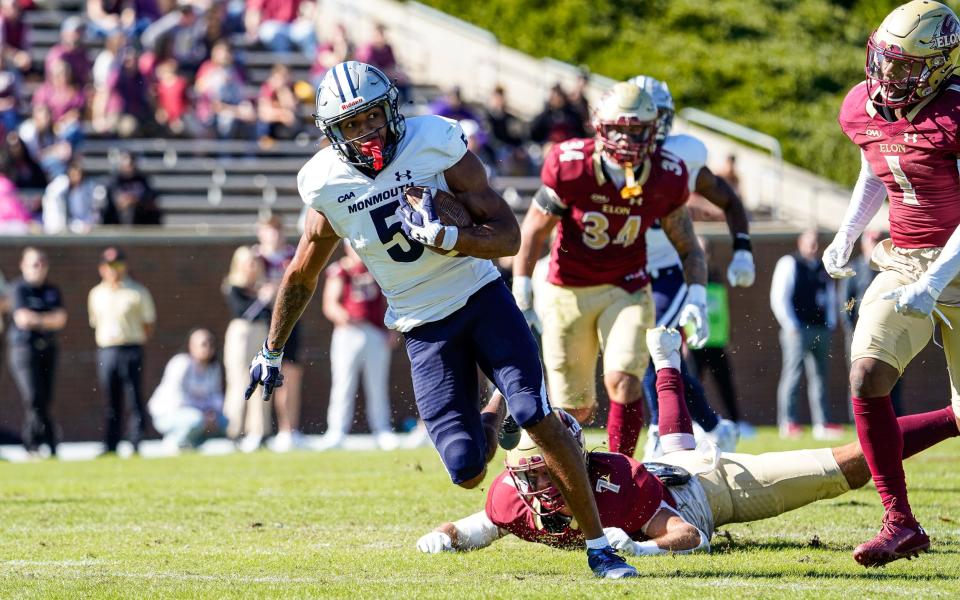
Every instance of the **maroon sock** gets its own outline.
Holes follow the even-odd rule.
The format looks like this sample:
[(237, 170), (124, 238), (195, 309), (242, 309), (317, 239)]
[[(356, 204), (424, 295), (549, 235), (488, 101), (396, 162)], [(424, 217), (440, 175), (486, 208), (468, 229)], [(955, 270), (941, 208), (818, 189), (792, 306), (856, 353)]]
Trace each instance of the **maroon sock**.
[(611, 402), (607, 426), (609, 451), (629, 456), (633, 456), (643, 424), (643, 402), (639, 401), (627, 405)]
[(852, 397), (852, 402), (855, 422), (861, 447), (883, 505), (886, 510), (898, 513), (909, 520), (914, 520), (909, 504), (902, 462), (904, 441), (889, 395), (881, 397), (869, 398)]
[(906, 459), (935, 445), (949, 438), (960, 435), (952, 407), (948, 407), (930, 412), (906, 416), (898, 418), (898, 422), (903, 438), (903, 449), (902, 458)]
[(657, 371), (656, 387), (658, 396), (659, 420), (659, 432), (660, 436), (672, 434), (693, 434), (692, 421), (684, 397), (684, 384), (679, 370), (671, 368), (663, 368)]

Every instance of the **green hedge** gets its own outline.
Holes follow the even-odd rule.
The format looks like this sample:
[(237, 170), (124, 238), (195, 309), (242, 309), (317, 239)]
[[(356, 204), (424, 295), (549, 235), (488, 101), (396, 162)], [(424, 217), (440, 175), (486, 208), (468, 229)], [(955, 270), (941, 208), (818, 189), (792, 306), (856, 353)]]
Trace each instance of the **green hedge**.
[(835, 119), (845, 92), (862, 79), (866, 39), (888, 12), (901, 3), (894, 0), (708, 0), (483, 0), (419, 0), (427, 4), (493, 32), (502, 43), (535, 56), (550, 56), (570, 63), (587, 65), (591, 70), (619, 80), (643, 73), (667, 80), (679, 107), (694, 106), (774, 136), (782, 143), (787, 160), (846, 185), (853, 184), (860, 165), (855, 147), (842, 136)]

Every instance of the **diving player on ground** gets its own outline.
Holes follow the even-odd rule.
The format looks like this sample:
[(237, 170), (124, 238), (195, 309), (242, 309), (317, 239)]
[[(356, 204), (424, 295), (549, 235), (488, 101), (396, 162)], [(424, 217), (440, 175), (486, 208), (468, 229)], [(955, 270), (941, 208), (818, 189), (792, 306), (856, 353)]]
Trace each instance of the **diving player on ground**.
[[(398, 110), (398, 91), (380, 70), (366, 64), (348, 60), (328, 70), (318, 89), (316, 123), (332, 144), (309, 160), (298, 175), (298, 187), (304, 202), (311, 207), (303, 235), (278, 290), (269, 337), (251, 366), (250, 394), (262, 383), (265, 399), (283, 382), (279, 372), (285, 340), (313, 295), (321, 272), (342, 237), (347, 239), (377, 281), (389, 303), (384, 324), (403, 333), (412, 367), (412, 377), (418, 410), (453, 482), (467, 489), (480, 485), (494, 451), (503, 408), (496, 400), (479, 413), (478, 365), (504, 395), (511, 415), (543, 449), (544, 460), (585, 533), (589, 565), (596, 575), (610, 579), (637, 575), (610, 546), (602, 530), (579, 447), (550, 409), (535, 341), (490, 258), (513, 255), (519, 247), (519, 227), (507, 203), (491, 189), (480, 161), (468, 150), (458, 123), (432, 115), (405, 120)], [(477, 224), (469, 229), (442, 225), (427, 194), (416, 209), (404, 199), (404, 190), (414, 184), (451, 191)]]
[[(728, 523), (749, 522), (772, 517), (823, 499), (833, 498), (867, 483), (871, 474), (857, 442), (840, 447), (768, 453), (757, 455), (695, 451), (690, 417), (682, 397), (683, 391), (679, 368), (680, 335), (674, 330), (659, 328), (648, 331), (647, 342), (657, 370), (662, 440), (666, 454), (656, 463), (642, 464), (624, 455), (596, 452), (584, 453), (600, 516), (608, 536), (617, 548), (633, 556), (708, 551), (714, 529)], [(418, 539), (417, 548), (426, 553), (482, 548), (511, 533), (523, 540), (558, 547), (576, 546), (583, 538), (578, 525), (564, 505), (543, 464), (539, 449), (525, 434), (517, 448), (506, 455), (506, 469), (491, 483), (484, 510), (456, 521), (445, 523)], [(951, 407), (902, 418), (898, 422), (905, 438), (904, 459), (960, 433)], [(562, 418), (582, 443), (583, 434), (573, 417), (563, 414)]]
[(822, 257), (827, 271), (835, 278), (851, 277), (855, 272), (845, 266), (857, 239), (888, 195), (891, 238), (876, 246), (870, 261), (880, 272), (864, 295), (852, 342), (850, 383), (857, 434), (885, 510), (881, 532), (854, 550), (854, 560), (865, 566), (878, 566), (928, 549), (930, 541), (910, 509), (901, 456), (904, 442), (889, 394), (907, 365), (925, 347), (939, 325), (951, 381), (954, 410), (960, 414), (960, 254), (960, 182), (957, 165), (960, 142), (960, 80), (953, 75), (960, 55), (960, 22), (950, 8), (931, 0), (915, 0), (894, 10), (871, 36), (867, 45), (866, 80), (849, 91), (840, 110), (839, 123), (845, 134), (861, 149), (863, 165), (842, 225)]

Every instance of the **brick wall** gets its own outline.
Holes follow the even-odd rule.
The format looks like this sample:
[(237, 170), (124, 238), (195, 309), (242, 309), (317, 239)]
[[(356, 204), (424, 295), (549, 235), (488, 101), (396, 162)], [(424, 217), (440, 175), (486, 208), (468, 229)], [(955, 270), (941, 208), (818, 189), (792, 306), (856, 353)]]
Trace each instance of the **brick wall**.
[[(61, 354), (53, 412), (66, 440), (100, 439), (102, 430), (103, 406), (96, 387), (94, 336), (86, 321), (86, 294), (98, 281), (96, 265), (100, 249), (113, 242), (126, 248), (132, 274), (150, 289), (156, 301), (159, 316), (157, 332), (146, 349), (145, 391), (149, 395), (160, 379), (166, 360), (184, 347), (187, 331), (197, 326), (209, 327), (221, 340), (230, 317), (219, 290), (234, 248), (253, 239), (242, 237), (119, 235), (54, 238), (0, 238), (0, 269), (10, 280), (16, 275), (20, 252), (28, 242), (47, 250), (51, 264), (50, 280), (62, 289), (71, 320), (60, 336)], [(780, 364), (777, 329), (767, 301), (770, 278), (776, 259), (793, 249), (794, 234), (755, 236), (755, 248), (759, 277), (753, 289), (731, 291), (732, 331), (731, 351), (742, 409), (751, 422), (772, 423), (775, 417), (775, 393)], [(331, 325), (321, 316), (318, 297), (305, 312), (303, 354), (306, 369), (302, 423), (305, 431), (313, 433), (324, 431), (329, 378), (328, 353)], [(905, 401), (911, 412), (944, 406), (950, 396), (942, 352), (931, 344), (907, 371)], [(391, 381), (395, 425), (414, 413), (408, 362), (401, 346), (395, 353)], [(5, 353), (0, 371), (0, 429), (19, 430), (22, 414), (19, 397), (8, 374)], [(841, 333), (835, 336), (831, 365), (830, 396), (838, 417), (846, 418), (845, 372)], [(715, 260), (724, 269), (729, 256), (728, 243), (717, 237)], [(358, 403), (358, 429), (365, 429), (361, 399)]]

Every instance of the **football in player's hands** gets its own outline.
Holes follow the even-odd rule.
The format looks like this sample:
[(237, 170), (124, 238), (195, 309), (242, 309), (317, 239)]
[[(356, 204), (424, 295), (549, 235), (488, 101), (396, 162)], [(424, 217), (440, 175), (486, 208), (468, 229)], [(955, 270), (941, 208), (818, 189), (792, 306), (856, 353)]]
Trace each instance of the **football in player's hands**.
[[(467, 227), (472, 227), (474, 223), (470, 215), (462, 203), (457, 200), (454, 195), (446, 191), (438, 189), (433, 189), (433, 205), (437, 216), (442, 224), (446, 226)], [(406, 200), (415, 208), (419, 208), (423, 194), (427, 188), (423, 186), (411, 186), (404, 191)]]

